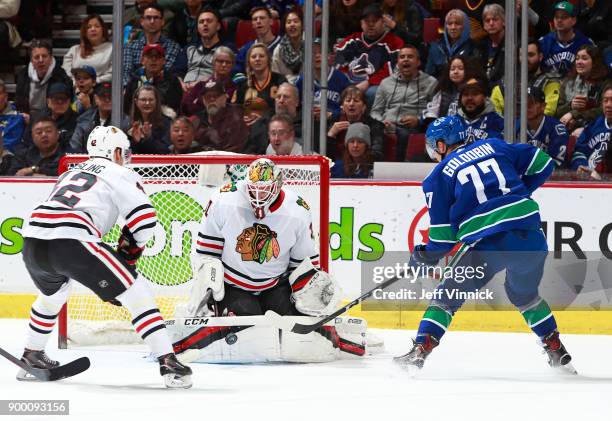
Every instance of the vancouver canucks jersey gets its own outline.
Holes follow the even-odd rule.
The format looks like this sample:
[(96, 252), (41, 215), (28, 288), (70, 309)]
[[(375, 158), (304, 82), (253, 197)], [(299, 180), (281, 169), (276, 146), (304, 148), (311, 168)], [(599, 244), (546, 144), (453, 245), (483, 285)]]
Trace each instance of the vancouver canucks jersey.
[(484, 114), (473, 120), (469, 120), (463, 117), (466, 129), (465, 134), (466, 143), (471, 143), (477, 140), (492, 138), (503, 138), (504, 122), (503, 118), (496, 112), (492, 111)]
[(564, 77), (574, 64), (577, 51), (584, 45), (593, 45), (593, 41), (579, 31), (575, 31), (575, 35), (572, 41), (567, 44), (563, 44), (558, 40), (556, 32), (551, 32), (547, 34), (539, 39), (540, 49), (543, 55), (541, 67), (544, 72), (555, 72)]
[(315, 267), (319, 267), (319, 258), (313, 238), (310, 212), (307, 203), (294, 192), (283, 189), (275, 202), (271, 204), (268, 211), (263, 219), (257, 219), (247, 196), (245, 182), (227, 184), (214, 194), (204, 213), (195, 248), (197, 253), (220, 259), (223, 263), (225, 282), (235, 287), (256, 293), (269, 289), (278, 284), (282, 275), (298, 266), (308, 256)]
[[(533, 131), (528, 128), (526, 132), (527, 136), (526, 142), (537, 147), (547, 153), (554, 160), (556, 165), (560, 166), (564, 163), (566, 154), (567, 144), (569, 140), (569, 135), (565, 125), (555, 118), (550, 116), (544, 116), (537, 129)], [(520, 133), (520, 118), (517, 122), (517, 138)]]
[(594, 170), (602, 162), (610, 145), (612, 129), (612, 122), (607, 122), (605, 116), (600, 116), (585, 128), (577, 140), (571, 163), (571, 168), (576, 169), (580, 166), (587, 166)]
[(502, 140), (493, 138), (478, 141), (450, 153), (432, 172), (423, 182), (423, 188), (429, 210), (430, 220), (429, 242), (426, 246), (426, 251), (443, 256), (459, 241), (469, 244), (496, 233), (513, 229), (540, 229), (539, 206), (530, 197), (533, 191), (543, 184), (554, 168), (553, 160), (545, 153), (536, 147), (525, 144), (508, 144)]

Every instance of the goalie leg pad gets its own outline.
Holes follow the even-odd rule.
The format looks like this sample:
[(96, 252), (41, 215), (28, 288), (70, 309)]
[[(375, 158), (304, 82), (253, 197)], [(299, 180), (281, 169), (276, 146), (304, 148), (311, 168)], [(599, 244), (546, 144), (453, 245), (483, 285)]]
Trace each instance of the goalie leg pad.
[(207, 306), (208, 303), (202, 303), (208, 289), (212, 290), (213, 297), (215, 301), (222, 301), (225, 295), (224, 276), (224, 269), (221, 261), (215, 258), (194, 254), (191, 258), (193, 280), (188, 303), (176, 308), (175, 317), (188, 317), (208, 315), (211, 311)]
[(337, 334), (339, 338), (340, 358), (347, 359), (364, 356), (366, 354), (367, 336), (367, 321), (361, 318), (348, 316), (339, 316), (334, 321)]

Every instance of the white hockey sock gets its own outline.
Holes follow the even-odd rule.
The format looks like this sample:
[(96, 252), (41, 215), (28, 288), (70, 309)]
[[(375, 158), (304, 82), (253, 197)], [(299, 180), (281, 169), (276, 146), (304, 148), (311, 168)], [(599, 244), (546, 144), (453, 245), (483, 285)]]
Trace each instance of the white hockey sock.
[(152, 353), (155, 358), (173, 352), (173, 349), (165, 327), (163, 319), (160, 312), (155, 303), (152, 293), (148, 287), (139, 276), (135, 283), (123, 293), (116, 297), (132, 316), (132, 323), (136, 331), (150, 348)]
[(54, 295), (46, 296), (40, 293), (31, 308), (29, 328), (25, 346), (25, 348), (33, 350), (43, 350), (45, 347), (56, 323), (58, 313), (66, 302), (69, 290), (69, 283), (65, 283)]

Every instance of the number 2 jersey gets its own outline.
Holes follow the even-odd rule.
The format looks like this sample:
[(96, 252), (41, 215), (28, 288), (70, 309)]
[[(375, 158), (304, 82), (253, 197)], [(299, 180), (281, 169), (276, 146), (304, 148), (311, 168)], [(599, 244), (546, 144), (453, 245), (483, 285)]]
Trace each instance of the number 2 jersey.
[(141, 185), (139, 176), (133, 171), (103, 158), (94, 158), (78, 164), (60, 176), (48, 199), (34, 209), (24, 230), (24, 236), (46, 240), (57, 239), (74, 239), (87, 242), (101, 242), (103, 237), (113, 226), (121, 215), (140, 247), (152, 237), (157, 221), (156, 212)]
[(443, 256), (458, 242), (471, 243), (495, 233), (515, 229), (539, 230), (541, 224), (538, 204), (529, 197), (549, 177), (555, 165), (549, 155), (534, 146), (525, 144), (508, 144), (502, 140), (493, 138), (478, 141), (454, 151), (435, 167), (431, 174), (422, 183), (429, 210), (430, 220), (429, 240), (426, 246), (426, 251)]
[(213, 195), (204, 213), (195, 246), (195, 253), (220, 259), (223, 263), (225, 282), (235, 287), (255, 293), (269, 289), (277, 285), (283, 275), (298, 266), (308, 256), (315, 267), (319, 267), (319, 258), (313, 238), (311, 219), (309, 208), (305, 201), (292, 191), (283, 189), (263, 219), (257, 219), (247, 196), (245, 183), (241, 181), (226, 185)]

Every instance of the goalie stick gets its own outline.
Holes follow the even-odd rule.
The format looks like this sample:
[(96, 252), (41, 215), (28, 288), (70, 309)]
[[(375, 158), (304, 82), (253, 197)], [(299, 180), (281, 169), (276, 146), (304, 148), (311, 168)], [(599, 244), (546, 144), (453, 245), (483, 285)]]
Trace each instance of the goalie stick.
[(75, 360), (64, 365), (48, 369), (36, 368), (30, 366), (6, 351), (0, 347), (0, 354), (15, 364), (41, 381), (55, 381), (74, 376), (86, 370), (90, 367), (90, 360), (86, 357), (82, 357)]
[(334, 319), (356, 305), (360, 304), (364, 300), (370, 297), (376, 290), (383, 289), (404, 278), (397, 277), (393, 277), (375, 287), (328, 316), (324, 317), (318, 321), (312, 324), (303, 324), (286, 320), (282, 316), (275, 312), (270, 310), (266, 311), (265, 316), (270, 322), (272, 324), (283, 330), (289, 330), (294, 333), (301, 334), (307, 334), (313, 332)]

